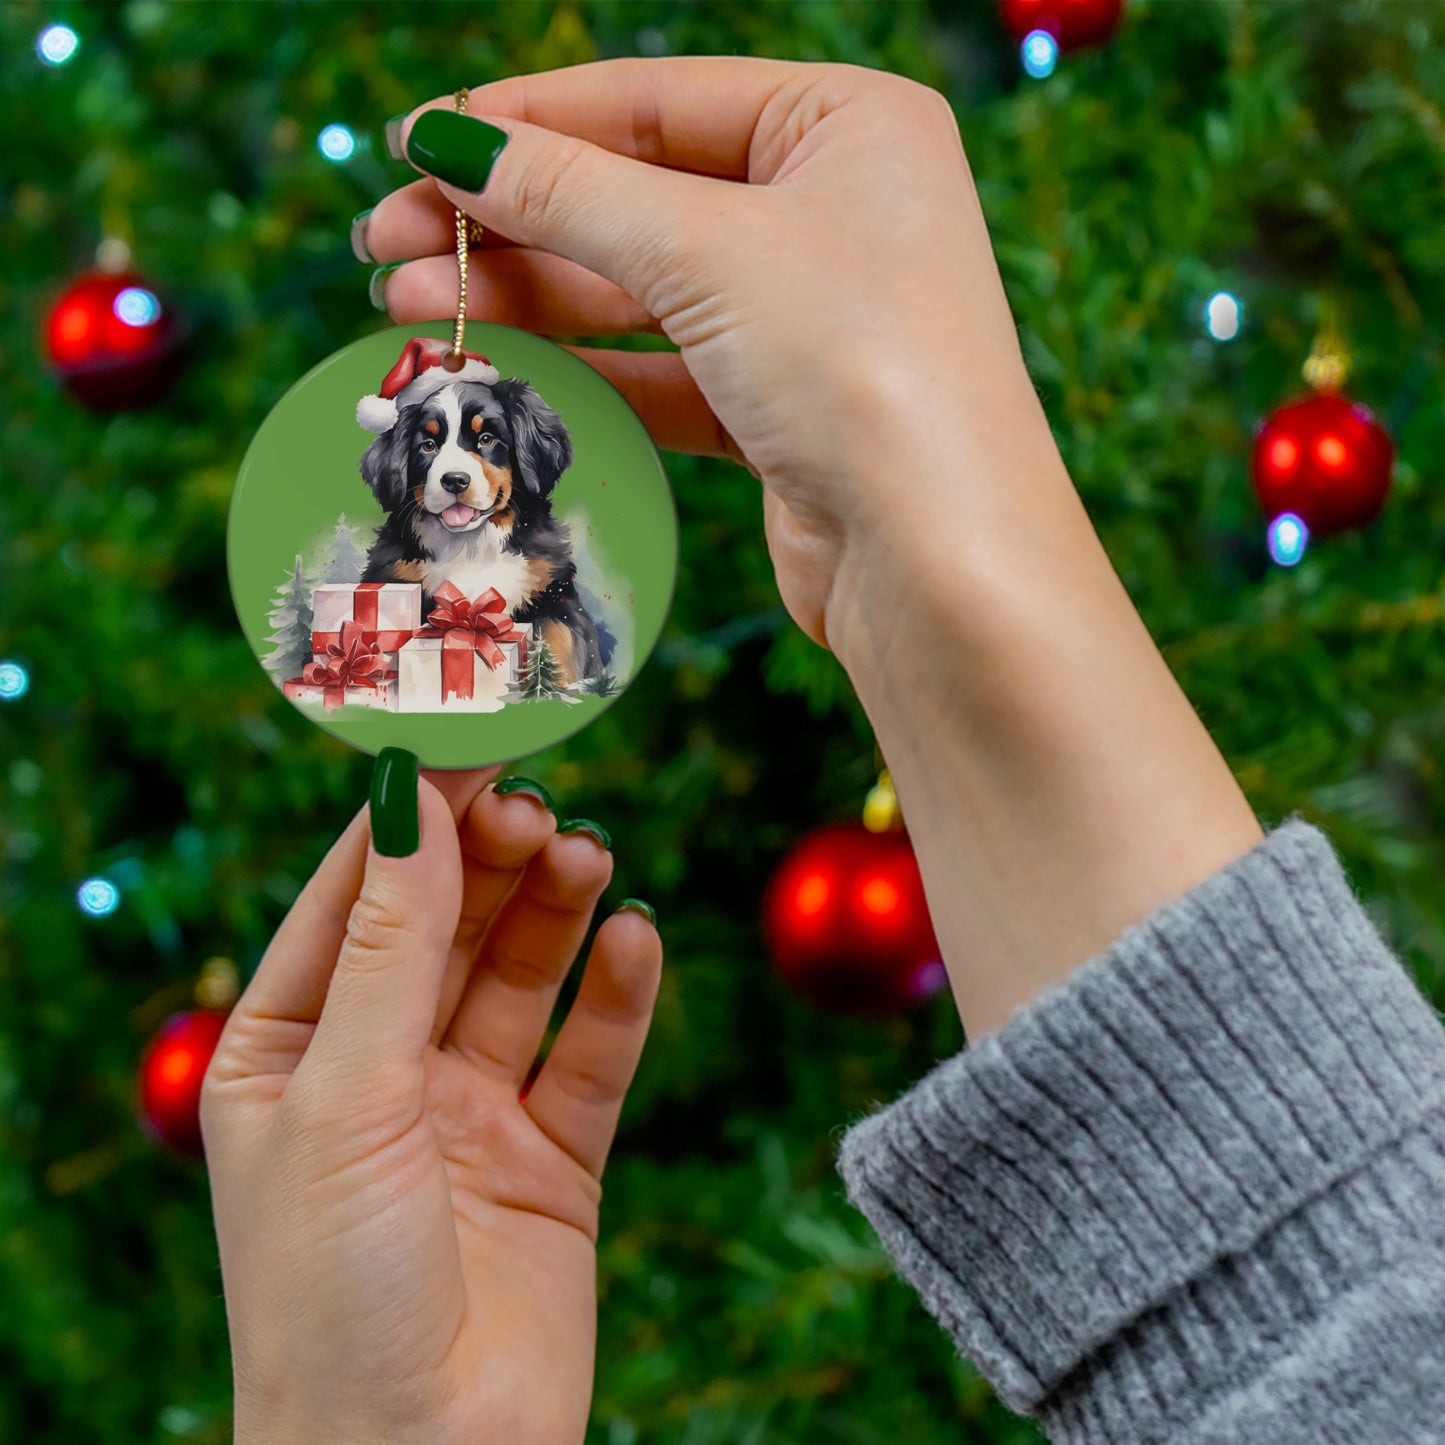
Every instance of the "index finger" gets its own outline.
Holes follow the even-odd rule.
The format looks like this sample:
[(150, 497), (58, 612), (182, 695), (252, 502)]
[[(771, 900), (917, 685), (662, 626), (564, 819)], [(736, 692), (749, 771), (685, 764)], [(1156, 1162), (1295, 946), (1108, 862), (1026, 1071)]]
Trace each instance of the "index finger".
[[(736, 56), (683, 56), (610, 59), (484, 83), (470, 90), (469, 109), (475, 113), (516, 119), (583, 140), (615, 153), (670, 168), (725, 179), (765, 181), (771, 177), (750, 172), (755, 138), (771, 130), (762, 124), (771, 102), (789, 100), (794, 90), (816, 83), (819, 67), (781, 60)], [(411, 114), (432, 108), (453, 108), (451, 97), (430, 101)], [(792, 107), (784, 103), (776, 119), (780, 122)]]

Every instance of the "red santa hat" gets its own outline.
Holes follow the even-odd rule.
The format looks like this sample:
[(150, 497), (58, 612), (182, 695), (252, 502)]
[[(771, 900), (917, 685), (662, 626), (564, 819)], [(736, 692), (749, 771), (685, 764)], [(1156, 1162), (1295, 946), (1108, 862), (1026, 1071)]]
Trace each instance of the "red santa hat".
[(378, 394), (363, 397), (357, 405), (357, 421), (365, 429), (381, 434), (395, 425), (400, 408), (422, 401), (433, 392), (452, 381), (473, 381), (491, 384), (498, 380), (498, 371), (482, 354), (463, 350), (465, 362), (460, 370), (450, 372), (441, 364), (452, 349), (448, 341), (417, 336), (407, 342), (398, 361), (385, 378)]

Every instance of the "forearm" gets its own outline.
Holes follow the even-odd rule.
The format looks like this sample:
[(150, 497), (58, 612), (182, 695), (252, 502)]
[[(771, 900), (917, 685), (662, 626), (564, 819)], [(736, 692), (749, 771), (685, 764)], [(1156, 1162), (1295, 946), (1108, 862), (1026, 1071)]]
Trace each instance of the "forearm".
[[(917, 506), (872, 517), (845, 549), (827, 609), (828, 642), (848, 671), (876, 731), (918, 857), (935, 929), (967, 1036), (975, 1040), (1167, 902), (1175, 899), (1259, 842), (1262, 830), (1227, 765), (1158, 651), (1101, 546), (1032, 399), (1007, 402), (988, 439), (944, 437), (913, 449), (906, 476), (922, 478)], [(877, 488), (913, 486), (895, 474)]]

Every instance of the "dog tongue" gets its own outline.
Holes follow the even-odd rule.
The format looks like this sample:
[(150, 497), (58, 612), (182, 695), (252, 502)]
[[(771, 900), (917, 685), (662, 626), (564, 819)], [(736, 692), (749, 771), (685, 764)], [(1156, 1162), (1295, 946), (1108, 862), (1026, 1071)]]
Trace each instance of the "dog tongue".
[(442, 518), (451, 526), (462, 526), (473, 520), (478, 514), (478, 509), (459, 502), (453, 504), (441, 513)]

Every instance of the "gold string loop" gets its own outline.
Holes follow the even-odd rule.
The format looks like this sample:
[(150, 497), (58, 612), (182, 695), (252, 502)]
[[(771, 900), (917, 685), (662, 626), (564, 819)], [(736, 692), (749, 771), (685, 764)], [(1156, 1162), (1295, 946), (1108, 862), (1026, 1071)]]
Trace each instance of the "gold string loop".
[[(484, 233), (481, 225), (459, 209), (455, 211), (456, 246), (459, 280), (459, 295), (452, 350), (443, 357), (442, 366), (449, 372), (460, 372), (466, 364), (463, 348), (467, 311), (468, 263), (469, 244), (479, 244)], [(462, 87), (454, 93), (454, 108), (458, 113), (465, 114), (469, 103), (469, 90)]]

